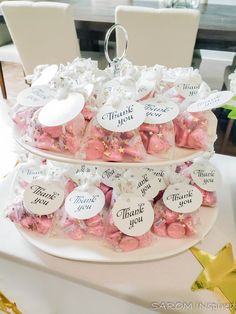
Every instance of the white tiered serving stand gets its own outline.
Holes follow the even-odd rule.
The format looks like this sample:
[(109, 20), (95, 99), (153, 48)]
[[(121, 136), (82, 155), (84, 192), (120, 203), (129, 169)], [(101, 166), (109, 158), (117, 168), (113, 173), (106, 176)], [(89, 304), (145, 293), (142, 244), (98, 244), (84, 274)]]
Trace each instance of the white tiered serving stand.
[[(197, 235), (181, 239), (161, 238), (159, 237), (151, 246), (130, 252), (117, 252), (108, 247), (100, 240), (80, 240), (76, 241), (71, 239), (51, 237), (43, 237), (20, 228), (17, 228), (24, 238), (34, 246), (47, 253), (59, 257), (74, 260), (107, 263), (118, 263), (147, 261), (165, 258), (182, 252), (193, 246), (202, 240), (206, 236), (213, 226), (216, 220), (218, 212), (218, 208), (209, 208), (203, 207), (199, 209), (200, 222)], [(82, 160), (72, 156), (56, 153), (48, 152), (34, 147), (28, 143), (22, 140), (21, 136), (14, 129), (14, 136), (17, 143), (24, 149), (33, 154), (42, 158), (56, 161), (67, 164), (78, 165), (83, 165), (112, 168), (142, 168), (168, 166), (179, 164), (203, 156), (206, 152), (199, 150), (194, 150), (175, 147), (172, 159), (158, 159), (152, 156), (148, 156), (145, 162), (124, 163), (116, 162), (92, 161)], [(127, 31), (120, 25), (116, 24), (108, 30), (105, 40), (105, 55), (109, 63), (113, 65), (114, 73), (119, 72), (119, 63), (124, 57), (126, 52), (128, 41)], [(124, 32), (126, 41), (125, 50), (121, 57), (117, 57), (112, 61), (108, 54), (108, 43), (111, 32), (116, 28), (121, 28)], [(211, 131), (215, 132), (216, 128), (216, 120), (212, 112), (211, 124), (209, 127)], [(9, 186), (13, 177), (13, 173), (7, 180), (5, 180), (4, 185)]]

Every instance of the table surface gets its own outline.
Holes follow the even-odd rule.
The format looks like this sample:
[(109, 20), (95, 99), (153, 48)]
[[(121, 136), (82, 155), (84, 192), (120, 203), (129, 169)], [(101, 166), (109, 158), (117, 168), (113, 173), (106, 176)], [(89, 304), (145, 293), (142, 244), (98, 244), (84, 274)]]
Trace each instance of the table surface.
[[(212, 313), (212, 309), (207, 310), (200, 304), (216, 304), (217, 299), (211, 292), (204, 290), (192, 293), (190, 287), (202, 269), (200, 265), (188, 250), (183, 253), (173, 257), (161, 260), (131, 264), (100, 264), (84, 262), (79, 262), (60, 259), (46, 254), (33, 247), (24, 240), (12, 223), (2, 218), (0, 221), (0, 258), (16, 261), (28, 266), (46, 271), (55, 274), (59, 277), (66, 277), (83, 285), (134, 303), (150, 308), (152, 302), (171, 302), (168, 304), (173, 304), (173, 302), (192, 302), (194, 309), (193, 314)], [(236, 221), (235, 215), (236, 201), (236, 158), (222, 155), (215, 155), (211, 160), (218, 168), (222, 174), (223, 179), (221, 192), (219, 196), (219, 215), (215, 225), (211, 231), (198, 247), (214, 254), (223, 247), (226, 243), (231, 242), (236, 256), (236, 233), (235, 229)], [(0, 154), (0, 168), (3, 169), (5, 164), (10, 160), (12, 146), (6, 144), (11, 142), (11, 129), (8, 122), (6, 112), (7, 108), (1, 104), (0, 109), (1, 141), (5, 140), (3, 147), (6, 147), (5, 153)], [(178, 312), (168, 311), (162, 307), (158, 313), (168, 313), (172, 314)], [(229, 313), (220, 308), (213, 312), (220, 314)], [(182, 311), (177, 313), (189, 313), (189, 309), (179, 308)], [(4, 199), (1, 199), (1, 209), (4, 205)]]
[[(144, 6), (154, 8), (158, 8), (162, 7), (161, 2), (157, 0), (148, 1), (144, 0), (52, 0), (50, 1), (62, 2), (66, 2), (72, 5), (74, 12), (74, 17), (77, 24), (78, 34), (80, 38), (100, 39), (104, 39), (104, 34), (107, 30), (115, 21), (115, 9), (117, 5), (123, 5)], [(201, 13), (198, 33), (195, 48), (200, 49), (204, 49), (230, 51), (236, 52), (236, 5), (230, 5), (202, 4), (199, 8)], [(102, 36), (97, 35), (98, 32), (103, 32)]]
[[(114, 23), (115, 19), (115, 10), (116, 6), (120, 5), (124, 5), (143, 6), (153, 8), (160, 8), (162, 7), (161, 3), (157, 0), (150, 1), (140, 0), (55, 0), (55, 2), (64, 2), (69, 3), (73, 6), (75, 20), (87, 21), (94, 22), (107, 22)], [(226, 5), (220, 5), (210, 4), (204, 5), (203, 3), (200, 7), (201, 16), (200, 23), (200, 29), (209, 29), (235, 31), (236, 29), (236, 23), (235, 19), (236, 15), (236, 6)]]

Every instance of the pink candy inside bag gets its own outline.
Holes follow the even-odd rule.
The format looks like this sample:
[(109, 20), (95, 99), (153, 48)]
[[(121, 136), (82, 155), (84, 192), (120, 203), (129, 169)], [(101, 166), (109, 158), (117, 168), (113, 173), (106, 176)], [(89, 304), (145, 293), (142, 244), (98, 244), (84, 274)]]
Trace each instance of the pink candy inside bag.
[(81, 155), (82, 159), (89, 160), (98, 160), (116, 162), (137, 162), (145, 160), (146, 152), (143, 143), (139, 134), (138, 130), (134, 130), (126, 132), (112, 132), (105, 129), (100, 126), (95, 118), (89, 122), (87, 127), (81, 147)]
[(12, 111), (13, 111), (11, 117), (13, 121), (16, 125), (19, 131), (24, 132), (26, 131), (30, 124), (30, 122), (33, 117), (35, 113), (39, 108), (31, 107), (29, 107), (19, 106), (18, 105), (14, 107)]
[(86, 124), (85, 120), (82, 114), (80, 114), (72, 120), (68, 122), (64, 125), (55, 126), (51, 127), (45, 127), (41, 125), (38, 121), (38, 111), (31, 120), (30, 125), (27, 130), (28, 135), (32, 142), (31, 144), (40, 149), (54, 152), (70, 154), (75, 155), (79, 150), (83, 135), (85, 130)]
[(176, 146), (188, 148), (192, 149), (196, 149), (207, 150), (210, 144), (210, 140), (208, 132), (209, 126), (209, 121), (207, 115), (205, 115), (205, 112), (194, 113), (190, 113), (186, 111), (178, 115), (178, 117), (174, 119), (175, 139)]
[(171, 159), (173, 156), (175, 144), (174, 131), (173, 123), (171, 122), (167, 122), (169, 123), (159, 124), (151, 124), (143, 123), (139, 128), (139, 132), (143, 143), (146, 150), (147, 154), (152, 155), (158, 157), (162, 159)]
[[(101, 239), (104, 235), (105, 225), (104, 214), (104, 210), (92, 217), (87, 219), (78, 219), (71, 217), (66, 211), (63, 207), (61, 216), (57, 223), (57, 232), (58, 234), (69, 238), (73, 240), (79, 240), (91, 238)], [(65, 192), (66, 198), (78, 186), (72, 179), (68, 179), (65, 188)]]
[(167, 208), (162, 202), (163, 201), (158, 201), (154, 207), (154, 211), (155, 215), (154, 222), (152, 228), (152, 232), (156, 235), (160, 237), (168, 237), (178, 239), (195, 235), (197, 232), (197, 223), (196, 219), (195, 214), (181, 214), (173, 211)]
[(190, 161), (189, 161), (177, 166), (176, 171), (176, 172), (181, 174), (190, 181), (190, 184), (196, 187), (201, 193), (203, 198), (202, 202), (202, 206), (205, 207), (215, 207), (217, 203), (217, 193), (213, 191), (207, 191), (203, 189), (195, 183), (194, 182), (189, 171), (189, 167), (194, 163)]
[(24, 207), (22, 199), (17, 198), (7, 209), (7, 218), (8, 218), (17, 225), (22, 228), (28, 231), (31, 231), (37, 233), (41, 235), (49, 235), (52, 230), (53, 230), (56, 218), (56, 213), (55, 213), (48, 215), (44, 215), (40, 216), (29, 213)]
[(135, 250), (139, 248), (142, 248), (150, 246), (153, 242), (153, 235), (150, 230), (144, 234), (143, 235), (134, 237), (135, 236), (130, 236), (126, 235), (119, 230), (114, 224), (112, 218), (111, 212), (109, 212), (107, 216), (107, 219), (105, 229), (105, 234), (104, 238), (105, 244), (117, 251), (127, 252)]

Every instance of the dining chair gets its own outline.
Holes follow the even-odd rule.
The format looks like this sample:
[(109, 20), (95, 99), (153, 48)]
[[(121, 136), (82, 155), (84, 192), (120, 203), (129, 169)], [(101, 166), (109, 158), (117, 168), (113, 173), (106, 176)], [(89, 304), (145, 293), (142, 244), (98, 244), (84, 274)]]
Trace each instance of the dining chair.
[(7, 95), (3, 70), (2, 66), (2, 62), (21, 63), (19, 55), (17, 50), (15, 46), (12, 42), (12, 40), (10, 34), (6, 25), (4, 21), (1, 21), (0, 26), (0, 84), (3, 98), (7, 100)]
[[(156, 64), (161, 64), (170, 67), (187, 67), (191, 65), (193, 55), (193, 51), (196, 39), (199, 23), (200, 14), (198, 10), (186, 9), (155, 9), (143, 7), (127, 6), (117, 6), (115, 13), (115, 17), (116, 23), (120, 24), (125, 27), (128, 33), (128, 47), (126, 57), (135, 64), (142, 65), (152, 66)], [(117, 28), (117, 54), (121, 55), (124, 48), (124, 37), (121, 31)]]
[(81, 55), (75, 27), (72, 10), (69, 4), (62, 3), (46, 2), (16, 1), (8, 1), (0, 3), (5, 20), (14, 43), (17, 48), (26, 75), (32, 73), (35, 66), (41, 64), (66, 63)]

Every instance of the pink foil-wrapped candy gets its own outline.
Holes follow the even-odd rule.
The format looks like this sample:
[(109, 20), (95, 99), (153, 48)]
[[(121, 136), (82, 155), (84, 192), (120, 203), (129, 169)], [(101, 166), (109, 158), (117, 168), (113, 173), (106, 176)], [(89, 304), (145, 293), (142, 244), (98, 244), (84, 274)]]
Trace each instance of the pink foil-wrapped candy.
[(120, 241), (119, 243), (119, 247), (122, 251), (127, 252), (132, 251), (138, 248), (139, 246), (139, 240), (137, 238), (128, 236), (123, 236)]
[(60, 228), (61, 228), (64, 235), (72, 239), (73, 240), (80, 240), (84, 238), (84, 232), (82, 228), (81, 227), (81, 223), (79, 220), (72, 218), (66, 217), (66, 219), (61, 224), (59, 223)]
[(190, 180), (190, 184), (191, 184), (194, 186), (201, 192), (203, 200), (202, 202), (202, 206), (211, 207), (215, 207), (217, 202), (217, 199), (216, 192), (211, 191), (207, 191), (198, 186), (192, 179), (191, 174), (190, 170), (189, 172), (189, 167), (194, 163), (192, 162), (186, 162), (182, 164), (177, 166), (176, 171), (177, 173), (181, 173), (184, 177)]
[(139, 240), (139, 246), (140, 248), (147, 247), (151, 245), (153, 240), (153, 236), (151, 232), (152, 231), (149, 231), (144, 234), (140, 236), (135, 237)]
[(135, 161), (136, 162), (144, 160), (146, 156), (145, 148), (144, 147), (140, 136), (138, 130), (136, 130), (125, 132), (112, 132), (105, 129), (100, 126), (95, 118), (89, 122), (81, 145), (81, 158), (88, 160), (99, 160), (115, 162), (131, 162)]
[(209, 138), (208, 134), (209, 122), (207, 118), (204, 113), (190, 113), (186, 111), (181, 113), (178, 117), (174, 119), (175, 133), (175, 142), (178, 147), (184, 147), (194, 149), (201, 149), (206, 150), (209, 145)]
[(139, 248), (142, 248), (147, 247), (151, 245), (153, 241), (153, 235), (151, 231), (149, 231), (140, 236), (131, 236), (127, 235), (122, 232), (114, 225), (111, 212), (109, 212), (107, 217), (107, 221), (105, 231), (105, 241), (112, 247), (116, 250), (119, 251), (127, 252), (135, 250)]
[(75, 136), (78, 136), (80, 139), (82, 135), (83, 136), (84, 131), (86, 126), (85, 119), (84, 119), (82, 114), (80, 114), (72, 120), (65, 124), (65, 126), (66, 132), (67, 132)]
[(103, 183), (100, 183), (100, 184), (99, 188), (101, 189), (105, 196), (105, 205), (108, 209), (110, 207), (112, 199), (113, 192), (113, 188), (112, 188), (108, 186)]
[(174, 222), (170, 224), (169, 224), (167, 228), (167, 233), (169, 237), (177, 239), (182, 238), (184, 237), (186, 233), (185, 226), (182, 224), (178, 222)]
[(167, 226), (166, 221), (162, 218), (159, 219), (155, 222), (153, 223), (152, 230), (153, 233), (161, 237), (166, 237), (167, 235)]
[(37, 233), (44, 235), (48, 234), (51, 230), (52, 230), (56, 214), (56, 213), (48, 215), (44, 215), (40, 216), (29, 213), (24, 207), (21, 197), (18, 197), (7, 209), (7, 217), (13, 222), (22, 228)]
[(197, 232), (196, 224), (196, 220), (193, 214), (183, 214), (172, 211), (165, 206), (161, 200), (154, 205), (154, 213), (155, 215), (154, 222), (152, 226), (152, 232), (156, 235), (162, 237), (169, 237), (178, 239), (179, 238), (187, 237), (195, 235)]
[(192, 182), (192, 183), (201, 193), (203, 198), (202, 205), (202, 206), (209, 207), (215, 207), (217, 202), (216, 192), (213, 192), (204, 190), (201, 188), (196, 184)]
[(102, 159), (105, 149), (104, 145), (102, 142), (102, 141), (94, 139), (90, 139), (84, 146), (85, 159), (89, 160), (93, 160)]
[(163, 213), (162, 215), (164, 218), (167, 224), (173, 223), (173, 222), (177, 221), (179, 214), (176, 212), (172, 211), (167, 208), (166, 208)]
[(142, 139), (143, 143), (144, 146), (148, 154), (163, 158), (171, 158), (173, 152), (174, 146), (174, 130), (172, 121), (167, 123), (161, 124), (151, 124), (143, 123), (139, 128), (140, 135)]
[(54, 152), (60, 152), (60, 149), (58, 145), (57, 144), (56, 140), (50, 136), (46, 133), (38, 134), (40, 133), (35, 133), (35, 137), (34, 138), (35, 142), (35, 146), (40, 149), (46, 150)]
[(63, 133), (63, 131), (62, 126), (57, 126), (53, 127), (44, 127), (41, 129), (53, 138), (57, 138), (60, 137)]
[(50, 218), (46, 216), (41, 216), (43, 217), (37, 217), (35, 220), (37, 232), (41, 233), (42, 234), (46, 234), (51, 230), (53, 226), (53, 222), (52, 218)]
[(65, 186), (65, 197), (66, 197), (78, 186), (73, 180), (69, 179), (68, 179)]
[(38, 120), (38, 115), (40, 111), (39, 109), (34, 115), (30, 122), (30, 124), (26, 131), (28, 138), (32, 138), (32, 145), (38, 148), (45, 150), (54, 152), (70, 154), (74, 155), (79, 152), (80, 148), (81, 140), (82, 140), (86, 125), (86, 123), (82, 114), (80, 114), (72, 120), (68, 122), (64, 125), (55, 126), (51, 127), (41, 125)]
[(12, 119), (19, 129), (25, 131), (29, 126), (31, 120), (34, 115), (34, 114), (38, 109), (39, 108), (31, 107), (17, 106), (13, 108), (13, 110)]

